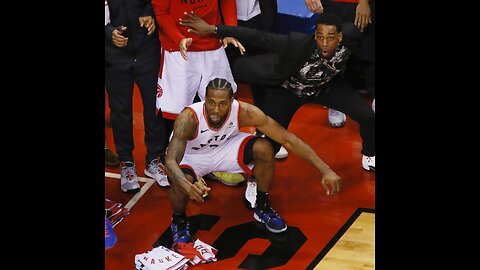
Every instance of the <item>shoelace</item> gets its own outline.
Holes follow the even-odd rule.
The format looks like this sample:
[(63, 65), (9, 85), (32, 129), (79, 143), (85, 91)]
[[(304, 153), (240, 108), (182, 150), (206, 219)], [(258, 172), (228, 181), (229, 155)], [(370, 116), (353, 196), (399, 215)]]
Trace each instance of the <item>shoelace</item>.
[(151, 162), (149, 167), (155, 172), (153, 173), (159, 173), (157, 174), (165, 175), (165, 172), (163, 167), (162, 164), (155, 160)]
[(127, 181), (131, 181), (133, 178), (135, 174), (134, 169), (134, 167), (131, 167), (125, 166), (126, 170), (125, 175), (127, 179)]

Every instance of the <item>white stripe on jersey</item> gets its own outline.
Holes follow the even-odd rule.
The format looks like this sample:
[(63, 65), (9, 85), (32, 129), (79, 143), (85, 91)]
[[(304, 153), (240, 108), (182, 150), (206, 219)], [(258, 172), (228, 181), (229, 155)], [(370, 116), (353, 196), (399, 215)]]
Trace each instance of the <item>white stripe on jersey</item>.
[(196, 137), (192, 140), (189, 140), (186, 147), (185, 154), (193, 154), (208, 153), (212, 150), (218, 150), (222, 149), (230, 139), (236, 136), (239, 132), (239, 115), (240, 105), (237, 100), (233, 100), (230, 110), (225, 121), (222, 126), (218, 129), (209, 126), (207, 120), (208, 116), (204, 108), (204, 101), (198, 102), (188, 106), (195, 114), (198, 121), (198, 125)]

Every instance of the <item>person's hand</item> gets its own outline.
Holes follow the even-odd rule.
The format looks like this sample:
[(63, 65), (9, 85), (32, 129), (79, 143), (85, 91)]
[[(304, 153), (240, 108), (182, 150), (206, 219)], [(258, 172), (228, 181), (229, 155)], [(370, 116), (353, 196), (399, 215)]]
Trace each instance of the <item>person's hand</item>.
[(359, 2), (356, 9), (356, 15), (354, 24), (359, 28), (360, 32), (363, 32), (366, 27), (367, 27), (369, 23), (372, 23), (371, 18), (371, 12), (370, 7), (368, 3), (368, 1), (359, 1)]
[(304, 0), (305, 3), (309, 10), (313, 13), (323, 13), (324, 9), (322, 4), (320, 0)]
[(148, 29), (148, 35), (150, 35), (154, 32), (155, 28), (156, 28), (154, 18), (153, 20), (152, 16), (146, 16), (142, 17), (139, 17), (138, 19), (141, 27), (144, 27)]
[(328, 195), (332, 195), (340, 191), (341, 183), (341, 179), (335, 172), (331, 171), (331, 172), (324, 175), (321, 182), (323, 187), (326, 191), (327, 196)]
[(245, 52), (246, 51), (242, 44), (235, 38), (231, 37), (226, 37), (222, 40), (224, 48), (226, 48), (230, 42), (232, 44), (239, 49), (240, 53), (243, 55)]
[(128, 28), (124, 26), (119, 26), (121, 27), (117, 27), (112, 33), (112, 40), (114, 45), (121, 48), (122, 47), (126, 46), (128, 42), (128, 38), (122, 36), (123, 32), (124, 31)]
[(187, 52), (188, 48), (192, 43), (192, 38), (185, 38), (180, 41), (179, 46), (181, 55), (187, 62)]
[(208, 187), (201, 184), (198, 181), (189, 187), (188, 192), (189, 198), (198, 202), (204, 202), (203, 196), (201, 196), (212, 189)]
[(187, 29), (187, 32), (196, 34), (200, 36), (206, 36), (214, 34), (214, 25), (210, 25), (192, 11), (191, 13), (184, 12), (184, 14), (188, 16), (190, 18), (188, 19), (178, 19), (180, 20), (179, 24), (182, 25), (189, 27), (189, 29)]

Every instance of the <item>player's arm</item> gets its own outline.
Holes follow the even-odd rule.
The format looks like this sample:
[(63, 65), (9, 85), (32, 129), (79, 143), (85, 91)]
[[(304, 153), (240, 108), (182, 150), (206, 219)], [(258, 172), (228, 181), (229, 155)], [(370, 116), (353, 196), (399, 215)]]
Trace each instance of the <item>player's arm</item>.
[(341, 182), (340, 178), (315, 152), (309, 145), (292, 133), (288, 131), (277, 122), (270, 117), (266, 115), (257, 107), (247, 103), (241, 102), (240, 121), (240, 126), (254, 126), (267, 136), (284, 146), (288, 151), (296, 154), (316, 167), (323, 176), (322, 180), (322, 184), (327, 193), (327, 195), (334, 194), (340, 190)]
[(169, 143), (165, 163), (166, 170), (170, 181), (176, 183), (184, 193), (188, 194), (190, 198), (200, 202), (204, 201), (202, 197), (204, 190), (202, 190), (197, 186), (191, 183), (180, 169), (179, 165), (184, 155), (188, 139), (193, 139), (196, 133), (197, 124), (196, 119), (192, 111), (188, 109), (184, 109), (177, 117), (174, 124), (174, 130), (173, 135)]

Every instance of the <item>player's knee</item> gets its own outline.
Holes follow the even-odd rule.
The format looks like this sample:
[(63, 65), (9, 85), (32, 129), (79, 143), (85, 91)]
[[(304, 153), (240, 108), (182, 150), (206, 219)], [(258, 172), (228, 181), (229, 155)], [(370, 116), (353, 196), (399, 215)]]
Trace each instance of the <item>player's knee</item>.
[(268, 159), (272, 159), (274, 158), (274, 154), (273, 149), (271, 144), (267, 139), (263, 138), (260, 138), (255, 141), (254, 147), (253, 145), (253, 150), (255, 158)]

